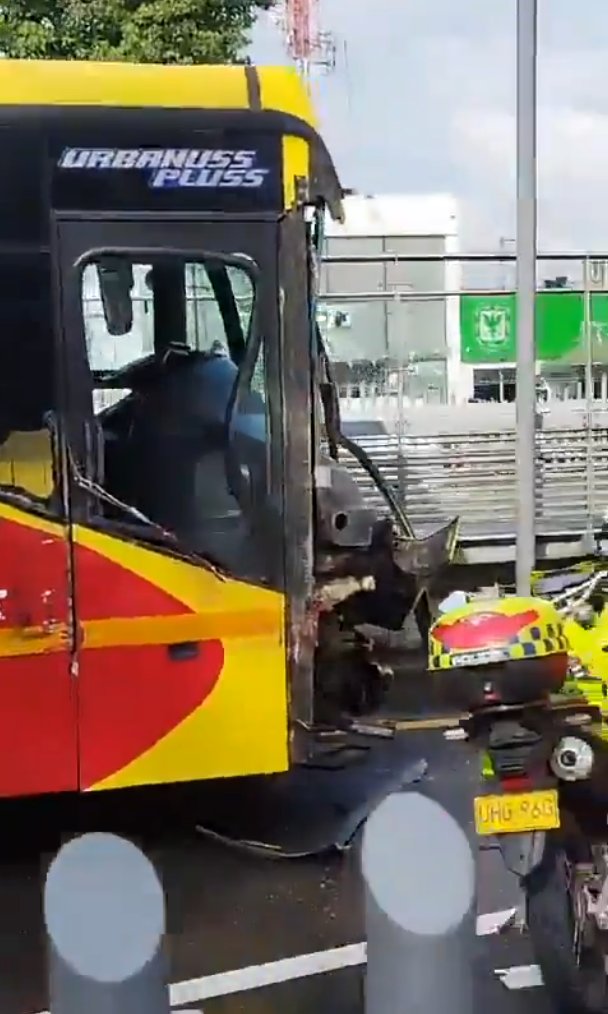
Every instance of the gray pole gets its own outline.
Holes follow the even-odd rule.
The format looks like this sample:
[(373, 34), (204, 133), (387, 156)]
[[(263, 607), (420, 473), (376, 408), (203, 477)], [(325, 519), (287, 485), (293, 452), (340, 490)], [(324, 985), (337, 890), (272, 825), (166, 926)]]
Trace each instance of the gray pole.
[(95, 833), (75, 839), (61, 849), (49, 869), (44, 890), (44, 913), (49, 945), (50, 1014), (169, 1014), (170, 1005), (163, 949), (165, 925), (164, 895), (155, 871), (148, 859), (130, 842), (109, 834)]
[(516, 393), (518, 496), (518, 518), (516, 564), (516, 582), (518, 595), (530, 595), (531, 572), (535, 564), (535, 437), (536, 415), (535, 370), (535, 310), (537, 231), (536, 124), (537, 4), (537, 0), (517, 0), (517, 299), (517, 358)]
[(368, 819), (363, 840), (362, 867), (366, 893), (367, 965), (364, 1014), (434, 1014), (444, 1010), (454, 1014), (471, 1014), (474, 1008), (475, 906), (475, 865), (468, 839), (459, 825), (438, 803), (419, 794), (410, 792), (388, 796)]
[(583, 310), (583, 329), (585, 348), (585, 393), (586, 415), (586, 486), (587, 494), (586, 547), (587, 553), (593, 553), (595, 548), (595, 488), (593, 435), (594, 397), (593, 343), (593, 333), (590, 260), (586, 256), (583, 263), (584, 281)]

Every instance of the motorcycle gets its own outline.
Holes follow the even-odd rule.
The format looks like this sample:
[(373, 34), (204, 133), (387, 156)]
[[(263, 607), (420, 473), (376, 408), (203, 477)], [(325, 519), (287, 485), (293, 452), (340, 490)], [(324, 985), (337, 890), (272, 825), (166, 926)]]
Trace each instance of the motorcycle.
[[(533, 581), (533, 594), (546, 598), (557, 608), (564, 621), (564, 632), (569, 644), (570, 660), (570, 679), (576, 678), (578, 687), (583, 690), (589, 701), (601, 709), (604, 719), (608, 719), (608, 697), (605, 690), (608, 683), (608, 571), (601, 561), (582, 564), (575, 569), (540, 575)], [(603, 731), (608, 735), (608, 724)]]
[(608, 670), (608, 620), (603, 589), (608, 589), (608, 571), (597, 571), (552, 589), (537, 584), (535, 598), (512, 596), (469, 600), (441, 615), (431, 628), (429, 639), (429, 669), (437, 675), (446, 701), (465, 711), (458, 734), (476, 750), (482, 761), (482, 790), (474, 801), (474, 820), (478, 836), (495, 838), (507, 868), (517, 876), (521, 888), (520, 928), (526, 929), (556, 1014), (597, 1014), (608, 1011), (608, 981), (605, 969), (608, 950), (608, 743), (602, 723), (602, 707), (607, 708), (606, 682), (572, 652), (571, 641), (590, 663), (601, 655), (602, 671)]

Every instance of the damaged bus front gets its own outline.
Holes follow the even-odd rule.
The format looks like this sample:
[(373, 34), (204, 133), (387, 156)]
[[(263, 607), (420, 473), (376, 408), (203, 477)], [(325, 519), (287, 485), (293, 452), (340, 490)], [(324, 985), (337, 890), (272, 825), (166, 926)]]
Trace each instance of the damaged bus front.
[[(340, 216), (340, 187), (299, 78), (286, 69), (163, 67), (1, 61), (0, 66), (0, 127), (3, 143), (0, 225), (0, 555), (3, 562), (0, 621), (0, 725), (7, 748), (0, 763), (0, 795), (96, 789), (283, 771), (307, 752), (315, 722), (339, 722), (378, 703), (387, 677), (359, 629), (366, 624), (397, 629), (420, 598), (419, 576), (431, 574), (452, 553), (454, 526), (419, 543), (372, 463), (341, 434), (338, 400), (313, 310), (319, 226), (326, 209)], [(391, 517), (383, 520), (370, 510), (339, 460), (340, 449), (356, 455), (384, 492)]]

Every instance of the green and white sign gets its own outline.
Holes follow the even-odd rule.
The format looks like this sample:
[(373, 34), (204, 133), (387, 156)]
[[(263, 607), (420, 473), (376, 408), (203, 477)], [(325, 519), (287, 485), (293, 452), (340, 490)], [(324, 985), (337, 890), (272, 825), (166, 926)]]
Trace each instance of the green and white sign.
[(477, 342), (481, 347), (493, 350), (504, 348), (509, 344), (512, 328), (512, 320), (509, 308), (497, 305), (482, 305), (476, 311), (475, 329)]
[[(516, 361), (516, 338), (517, 328), (515, 295), (483, 297), (463, 295), (461, 299), (461, 358), (464, 363), (503, 363)], [(565, 291), (539, 293), (536, 306), (537, 358), (545, 361), (560, 360), (575, 364), (584, 364), (586, 356), (584, 341), (584, 307), (582, 295)], [(608, 294), (595, 292), (591, 297), (591, 329), (593, 361), (600, 363), (608, 362)]]

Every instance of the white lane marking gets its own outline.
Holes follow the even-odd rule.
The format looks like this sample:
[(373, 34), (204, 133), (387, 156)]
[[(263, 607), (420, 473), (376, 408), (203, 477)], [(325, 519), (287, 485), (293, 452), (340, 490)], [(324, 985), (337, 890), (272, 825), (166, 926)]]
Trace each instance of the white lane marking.
[[(230, 971), (174, 984), (170, 989), (171, 1003), (173, 1007), (240, 992), (244, 992), (284, 982), (338, 970), (343, 968), (360, 966), (366, 963), (366, 943), (359, 943), (284, 959), (260, 965)], [(512, 917), (516, 910), (513, 908), (484, 914), (477, 918), (477, 936), (486, 936), (496, 933)]]
[(540, 969), (537, 965), (524, 965), (522, 966), (515, 966), (505, 969), (496, 969), (495, 973), (506, 988), (510, 990), (526, 989), (543, 986), (543, 982)]
[[(169, 987), (171, 1007), (176, 1007), (236, 993), (249, 991), (289, 981), (346, 968), (364, 965), (366, 961), (366, 944), (358, 943), (270, 962), (174, 983)], [(42, 1011), (38, 1014), (50, 1014), (50, 1011)]]
[(208, 976), (174, 984), (170, 989), (171, 1006), (178, 1006), (203, 1000), (256, 989), (292, 980), (365, 964), (366, 958), (366, 945), (361, 943), (326, 950)]
[[(172, 1007), (181, 1007), (204, 1000), (257, 989), (288, 981), (366, 964), (366, 943), (357, 943), (302, 955), (174, 983), (170, 987), (170, 999)], [(511, 908), (477, 916), (476, 932), (478, 936), (487, 936), (497, 933), (513, 915), (517, 909)], [(509, 989), (525, 988), (529, 985), (539, 985), (536, 981), (526, 982), (525, 968), (533, 968), (537, 966), (523, 966), (524, 971), (520, 968), (497, 970), (497, 974)], [(38, 1014), (50, 1014), (47, 1010)]]
[(499, 933), (506, 925), (517, 913), (517, 909), (514, 907), (504, 910), (483, 914), (477, 917), (477, 936), (485, 936)]

